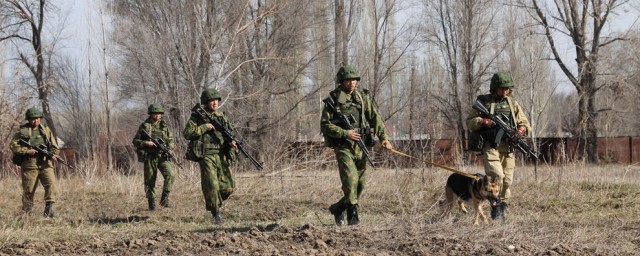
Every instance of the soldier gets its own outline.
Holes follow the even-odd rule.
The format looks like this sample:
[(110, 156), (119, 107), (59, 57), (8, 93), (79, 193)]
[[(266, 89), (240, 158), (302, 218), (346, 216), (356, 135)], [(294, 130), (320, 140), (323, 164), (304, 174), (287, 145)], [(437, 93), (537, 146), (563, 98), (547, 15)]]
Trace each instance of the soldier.
[(170, 207), (169, 196), (173, 182), (174, 174), (173, 167), (168, 155), (161, 150), (151, 139), (148, 135), (160, 143), (164, 142), (169, 150), (175, 147), (172, 131), (166, 122), (162, 120), (163, 108), (160, 104), (151, 104), (148, 108), (149, 117), (141, 124), (132, 142), (137, 149), (138, 161), (144, 162), (144, 185), (146, 197), (148, 201), (148, 208), (151, 212), (156, 209), (155, 198), (155, 185), (159, 169), (164, 179), (162, 194), (160, 201), (160, 205), (164, 207)]
[[(338, 109), (347, 116), (351, 115), (355, 118), (353, 125), (356, 130), (347, 130), (336, 122), (336, 117), (327, 106), (323, 109), (320, 124), (326, 146), (333, 148), (338, 164), (343, 193), (343, 197), (329, 207), (329, 211), (334, 215), (336, 224), (341, 226), (344, 222), (345, 214), (349, 225), (355, 225), (359, 223), (358, 206), (358, 199), (365, 187), (366, 177), (366, 157), (356, 143), (362, 138), (370, 143), (366, 146), (372, 146), (373, 136), (376, 135), (385, 149), (393, 149), (392, 145), (388, 140), (384, 125), (378, 112), (371, 101), (368, 90), (357, 89), (357, 84), (360, 79), (358, 71), (352, 65), (345, 65), (338, 70), (337, 77), (338, 88), (329, 93)], [(364, 127), (371, 127), (370, 130)]]
[[(500, 188), (499, 201), (492, 202), (492, 218), (502, 217), (507, 206), (507, 201), (510, 197), (510, 186), (512, 184), (515, 164), (514, 151), (509, 145), (508, 141), (503, 140), (497, 145), (492, 145), (488, 142), (494, 141), (497, 133), (495, 123), (490, 119), (481, 117), (479, 112), (472, 109), (467, 120), (467, 125), (471, 132), (480, 132), (481, 136), (476, 137), (479, 139), (483, 139), (485, 143), (480, 146), (485, 172), (489, 176), (495, 178)], [(489, 112), (503, 118), (505, 122), (513, 128), (522, 136), (527, 136), (531, 128), (523, 110), (519, 104), (510, 95), (512, 89), (514, 85), (510, 74), (505, 72), (498, 72), (493, 75), (490, 84), (490, 94), (480, 95), (476, 98), (486, 107)], [(480, 144), (474, 141), (473, 144)]]
[[(56, 190), (56, 176), (53, 167), (53, 162), (57, 160), (59, 152), (60, 152), (56, 138), (52, 133), (48, 126), (41, 122), (42, 114), (37, 108), (29, 108), (25, 114), (25, 118), (29, 122), (20, 126), (20, 130), (16, 133), (11, 142), (10, 147), (14, 155), (14, 163), (19, 164), (21, 168), (21, 175), (23, 192), (22, 201), (22, 211), (26, 213), (31, 211), (33, 204), (33, 198), (39, 181), (45, 189), (44, 197), (45, 205), (44, 216), (50, 218), (54, 217), (53, 204), (55, 202)], [(22, 139), (34, 146), (44, 145), (45, 149), (55, 154), (51, 159), (44, 155), (39, 153), (36, 149), (30, 148), (19, 141)]]
[[(199, 163), (201, 175), (201, 186), (205, 201), (206, 210), (211, 212), (214, 224), (221, 224), (222, 220), (221, 207), (223, 202), (233, 193), (235, 186), (235, 179), (230, 166), (235, 157), (236, 142), (227, 140), (220, 131), (215, 130), (214, 126), (208, 122), (199, 114), (195, 110), (201, 105), (197, 105), (193, 108), (193, 112), (184, 129), (183, 134), (186, 139), (190, 141), (187, 156), (188, 159)], [(221, 124), (233, 131), (233, 127), (223, 113), (218, 110), (221, 98), (218, 91), (212, 88), (203, 91), (200, 98), (200, 102), (205, 111), (210, 115), (219, 120)]]

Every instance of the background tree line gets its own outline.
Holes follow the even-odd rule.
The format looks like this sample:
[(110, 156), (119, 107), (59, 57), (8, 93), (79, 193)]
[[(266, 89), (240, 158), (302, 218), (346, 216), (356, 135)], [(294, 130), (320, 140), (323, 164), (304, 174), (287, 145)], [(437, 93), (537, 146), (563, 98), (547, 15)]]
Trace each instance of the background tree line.
[[(577, 136), (589, 162), (598, 162), (596, 136), (638, 136), (639, 90), (638, 29), (634, 22), (622, 31), (614, 30), (610, 24), (630, 13), (639, 13), (637, 4), (621, 0), (591, 1), (402, 0), (256, 0), (225, 1), (203, 0), (162, 1), (142, 0), (95, 1), (93, 16), (86, 21), (91, 33), (85, 56), (77, 57), (61, 54), (66, 39), (61, 31), (66, 25), (60, 3), (53, 0), (8, 0), (0, 3), (0, 40), (3, 52), (3, 75), (0, 99), (1, 136), (7, 141), (15, 131), (28, 107), (37, 106), (44, 110), (45, 119), (67, 146), (75, 148), (83, 158), (97, 158), (112, 164), (113, 146), (128, 145), (138, 125), (146, 116), (146, 105), (160, 102), (165, 108), (165, 119), (172, 126), (181, 147), (186, 146), (180, 134), (203, 88), (214, 87), (224, 94), (222, 110), (231, 116), (240, 134), (260, 159), (268, 164), (281, 163), (292, 141), (321, 141), (318, 125), (323, 98), (336, 86), (335, 73), (344, 64), (354, 64), (363, 75), (359, 86), (369, 90), (392, 136), (397, 139), (457, 139), (460, 154), (464, 150), (467, 131), (464, 120), (476, 95), (488, 92), (489, 79), (495, 71), (511, 71), (516, 84), (514, 93), (532, 123), (534, 137)], [(8, 146), (1, 150), (7, 156)]]

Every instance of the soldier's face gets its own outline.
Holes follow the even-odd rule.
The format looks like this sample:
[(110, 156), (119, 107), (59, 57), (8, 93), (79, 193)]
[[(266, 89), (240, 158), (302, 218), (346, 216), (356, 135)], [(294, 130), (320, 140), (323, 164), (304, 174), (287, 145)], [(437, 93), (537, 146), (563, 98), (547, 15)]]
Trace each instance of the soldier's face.
[(207, 106), (210, 111), (216, 111), (219, 106), (219, 99), (215, 99), (207, 101)]
[(155, 122), (160, 120), (162, 116), (162, 113), (152, 113), (150, 116), (152, 121), (154, 121)]
[(35, 119), (31, 119), (29, 120), (29, 124), (33, 127), (38, 127), (36, 126), (40, 125), (41, 121), (41, 118), (33, 118)]
[(500, 87), (496, 89), (496, 96), (499, 98), (503, 98), (509, 95), (510, 91), (510, 88), (506, 87)]
[(342, 85), (345, 90), (350, 93), (354, 91), (355, 90), (357, 86), (357, 82), (359, 82), (355, 79), (346, 79), (342, 81)]

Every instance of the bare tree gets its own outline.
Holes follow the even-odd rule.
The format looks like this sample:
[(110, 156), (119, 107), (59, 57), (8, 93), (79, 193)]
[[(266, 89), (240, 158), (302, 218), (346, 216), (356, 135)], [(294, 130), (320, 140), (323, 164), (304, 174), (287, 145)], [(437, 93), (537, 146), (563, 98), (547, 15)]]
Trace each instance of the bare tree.
[(459, 140), (460, 149), (465, 148), (466, 136), (465, 118), (470, 104), (479, 92), (483, 77), (487, 76), (487, 71), (504, 49), (505, 42), (497, 39), (502, 37), (499, 31), (495, 29), (499, 21), (496, 17), (502, 7), (493, 1), (455, 1), (433, 0), (424, 2), (426, 6), (426, 16), (434, 20), (425, 27), (428, 42), (433, 43), (439, 50), (441, 59), (447, 75), (447, 80), (441, 93), (434, 93), (434, 97), (439, 103), (438, 109), (447, 120), (447, 122), (454, 125), (453, 134), (448, 134)]
[[(531, 8), (538, 20), (539, 24), (543, 29), (553, 55), (554, 59), (564, 74), (576, 89), (579, 96), (578, 111), (578, 122), (572, 132), (579, 136), (579, 146), (585, 149), (588, 161), (592, 163), (599, 163), (597, 146), (598, 128), (595, 123), (600, 112), (596, 107), (596, 93), (604, 87), (598, 85), (597, 81), (598, 75), (598, 65), (601, 48), (622, 39), (616, 36), (612, 37), (606, 36), (605, 26), (613, 11), (628, 1), (620, 0), (588, 0), (576, 1), (568, 0), (554, 1), (550, 8), (540, 5), (538, 0), (533, 0)], [(572, 71), (565, 57), (561, 55), (558, 49), (554, 32), (559, 32), (567, 37), (574, 45), (576, 70)], [(548, 16), (554, 21), (558, 21), (560, 26), (549, 22)]]
[(18, 60), (27, 67), (35, 81), (38, 97), (41, 103), (44, 118), (54, 134), (57, 134), (55, 124), (52, 117), (49, 99), (51, 84), (47, 76), (50, 61), (46, 60), (51, 57), (53, 50), (53, 43), (46, 44), (43, 40), (43, 33), (45, 25), (45, 14), (49, 14), (51, 9), (56, 7), (51, 6), (46, 0), (6, 0), (0, 2), (0, 18), (6, 22), (0, 29), (0, 41), (11, 40), (17, 53)]

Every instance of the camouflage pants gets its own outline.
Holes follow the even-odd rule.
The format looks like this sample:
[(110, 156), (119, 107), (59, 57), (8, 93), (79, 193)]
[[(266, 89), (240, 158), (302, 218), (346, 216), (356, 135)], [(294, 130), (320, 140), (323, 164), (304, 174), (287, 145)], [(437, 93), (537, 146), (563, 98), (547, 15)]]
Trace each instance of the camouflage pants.
[(218, 213), (223, 201), (227, 199), (233, 192), (235, 187), (235, 179), (228, 163), (221, 154), (214, 154), (212, 155), (205, 155), (203, 159), (199, 162), (201, 174), (201, 186), (205, 202), (206, 210), (214, 213)]
[(366, 183), (366, 158), (360, 148), (354, 145), (353, 147), (339, 147), (334, 149), (334, 150), (339, 168), (339, 172), (342, 186), (343, 194), (342, 203), (354, 205), (358, 203), (358, 199), (365, 187)]
[(163, 191), (170, 192), (173, 183), (174, 175), (173, 167), (171, 162), (165, 157), (156, 156), (156, 157), (150, 156), (152, 157), (147, 157), (144, 163), (144, 178), (145, 192), (147, 199), (154, 200), (155, 198), (155, 186), (157, 178), (158, 170), (159, 170), (164, 179), (163, 186)]
[(488, 147), (485, 147), (485, 149), (483, 152), (483, 162), (486, 175), (493, 177), (495, 177), (499, 187), (501, 187), (499, 197), (504, 200), (509, 199), (511, 194), (510, 189), (513, 179), (515, 163), (514, 152), (505, 153), (507, 152), (500, 152), (496, 149)]
[(21, 173), (23, 193), (22, 199), (23, 207), (23, 211), (31, 211), (33, 204), (33, 200), (35, 192), (36, 191), (38, 182), (40, 182), (43, 186), (45, 191), (44, 196), (44, 202), (55, 202), (55, 197), (57, 189), (56, 184), (56, 178), (54, 169), (50, 166), (45, 166), (38, 168), (22, 168)]

